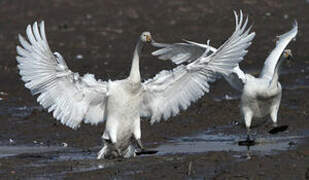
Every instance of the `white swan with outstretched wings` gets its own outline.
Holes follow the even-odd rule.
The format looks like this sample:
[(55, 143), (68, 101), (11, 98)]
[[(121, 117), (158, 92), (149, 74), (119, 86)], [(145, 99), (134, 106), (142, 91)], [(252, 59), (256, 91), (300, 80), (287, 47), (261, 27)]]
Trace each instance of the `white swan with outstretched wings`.
[(178, 113), (180, 109), (185, 109), (193, 102), (209, 91), (209, 82), (213, 81), (216, 74), (229, 75), (233, 69), (243, 58), (247, 51), (246, 49), (250, 44), (255, 34), (246, 29), (247, 21), (243, 22), (242, 13), (240, 18), (236, 14), (236, 28), (232, 35), (215, 53), (208, 55), (210, 50), (206, 49), (201, 57), (186, 65), (181, 65), (170, 71), (162, 71), (153, 78), (142, 83), (139, 68), (139, 57), (141, 53), (143, 45), (147, 42), (151, 42), (151, 34), (147, 32), (142, 33), (139, 38), (134, 51), (130, 73), (126, 79), (111, 81), (96, 80), (93, 75), (89, 74), (82, 76), (69, 70), (69, 69), (60, 53), (52, 53), (46, 40), (44, 21), (39, 26), (35, 22), (32, 27), (29, 25), (26, 30), (28, 41), (21, 36), (19, 38), (21, 46), (17, 46), (17, 59), (21, 77), (27, 87), (34, 95), (38, 95), (37, 101), (50, 112), (53, 112), (53, 116), (64, 124), (72, 128), (78, 128), (82, 122), (94, 124), (105, 121), (105, 129), (103, 135), (104, 146), (98, 154), (98, 158), (120, 157), (129, 157), (135, 155), (135, 150), (132, 145), (132, 137), (139, 148), (143, 149), (141, 141), (140, 116), (151, 117), (151, 122), (157, 122), (162, 119), (166, 119)]
[[(238, 91), (242, 92), (241, 107), (249, 134), (249, 129), (251, 125), (251, 121), (253, 117), (263, 117), (266, 115), (270, 114), (272, 120), (275, 126), (277, 126), (277, 115), (281, 98), (281, 86), (278, 80), (279, 68), (284, 59), (291, 57), (291, 50), (284, 50), (291, 40), (294, 39), (298, 31), (298, 26), (296, 20), (293, 28), (288, 32), (278, 37), (276, 44), (276, 46), (267, 58), (259, 78), (255, 78), (249, 74), (244, 73), (237, 64), (229, 75), (223, 75), (230, 85)], [(209, 46), (209, 44), (201, 44), (189, 41), (185, 43), (181, 43), (167, 44), (155, 42), (152, 45), (161, 49), (153, 51), (152, 55), (157, 56), (163, 60), (170, 60), (177, 64), (195, 61), (204, 55), (202, 52), (208, 49), (211, 53), (215, 54), (219, 49)], [(239, 45), (240, 49), (243, 45)]]
[(132, 150), (130, 139), (133, 135), (136, 140), (140, 142), (140, 120), (139, 109), (142, 96), (142, 88), (140, 80), (139, 67), (139, 56), (144, 43), (151, 41), (151, 36), (149, 32), (145, 32), (140, 36), (134, 52), (131, 71), (127, 79), (112, 81), (108, 81), (96, 80), (92, 74), (86, 74), (82, 76), (70, 70), (62, 56), (57, 52), (53, 53), (50, 49), (46, 38), (44, 22), (39, 25), (35, 22), (33, 26), (28, 25), (26, 32), (28, 41), (19, 34), (19, 39), (21, 46), (17, 46), (17, 52), (18, 56), (16, 57), (20, 74), (27, 88), (30, 89), (33, 95), (39, 95), (37, 101), (50, 112), (53, 112), (53, 116), (62, 123), (74, 129), (80, 126), (81, 122), (90, 123), (95, 125), (106, 120), (106, 127), (103, 136), (104, 142), (104, 146), (98, 155), (98, 158), (105, 158), (117, 156), (122, 156), (127, 157), (135, 154)]

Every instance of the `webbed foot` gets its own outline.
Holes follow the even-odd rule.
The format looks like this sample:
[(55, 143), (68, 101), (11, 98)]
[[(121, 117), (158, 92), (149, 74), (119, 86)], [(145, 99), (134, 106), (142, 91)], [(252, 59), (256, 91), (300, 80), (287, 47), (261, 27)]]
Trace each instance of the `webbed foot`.
[(277, 126), (273, 128), (268, 132), (271, 134), (275, 134), (281, 132), (282, 132), (288, 129), (288, 125), (284, 125), (280, 126)]
[(153, 150), (149, 150), (145, 149), (143, 145), (142, 144), (141, 139), (138, 139), (137, 141), (137, 145), (139, 149), (140, 147), (140, 150), (136, 152), (136, 155), (150, 154), (154, 154), (158, 152), (159, 151)]
[(141, 151), (136, 152), (136, 155), (151, 154), (154, 154), (158, 152), (157, 150), (148, 150), (144, 149)]
[(256, 144), (255, 141), (256, 140), (251, 139), (249, 135), (247, 135), (247, 139), (244, 141), (240, 141), (239, 140), (238, 145), (243, 146), (254, 146)]

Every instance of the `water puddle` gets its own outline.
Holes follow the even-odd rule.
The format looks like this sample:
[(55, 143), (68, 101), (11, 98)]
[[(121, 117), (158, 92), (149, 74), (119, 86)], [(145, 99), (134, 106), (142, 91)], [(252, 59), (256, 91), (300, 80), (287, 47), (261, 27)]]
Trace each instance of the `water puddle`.
[[(244, 152), (248, 150), (246, 146), (239, 146), (238, 143), (243, 136), (239, 135), (228, 135), (220, 132), (223, 128), (220, 130), (213, 130), (192, 136), (178, 138), (172, 139), (167, 143), (159, 146), (153, 150), (159, 151), (155, 155), (182, 154), (187, 154), (211, 152), (217, 151), (238, 152)], [(97, 147), (87, 150), (83, 150), (75, 148), (59, 146), (43, 146), (39, 145), (29, 146), (7, 145), (4, 146), (0, 146), (0, 158), (15, 156), (18, 158), (23, 158), (40, 156), (42, 160), (38, 165), (39, 166), (53, 162), (71, 161), (96, 160), (96, 152), (100, 149)], [(260, 154), (270, 154), (295, 148), (295, 145), (299, 144), (305, 138), (309, 136), (309, 132), (290, 135), (286, 133), (282, 133), (279, 135), (264, 135), (256, 136), (255, 139), (256, 145), (250, 147), (250, 151)], [(100, 166), (95, 164), (95, 168), (101, 168), (105, 165)], [(88, 167), (92, 169), (94, 167)]]
[(3, 146), (0, 146), (0, 158), (2, 158), (12, 156), (16, 156), (24, 154), (29, 154), (30, 157), (30, 154), (38, 154), (43, 153), (56, 151), (60, 151), (65, 149), (64, 147), (56, 146), (23, 146), (11, 145), (7, 145)]
[(18, 165), (21, 167), (26, 169), (41, 168), (47, 168), (52, 166), (57, 167), (64, 167), (57, 172), (45, 172), (44, 175), (35, 175), (32, 177), (40, 178), (44, 178), (61, 177), (67, 173), (84, 172), (100, 169), (112, 166), (115, 163), (112, 161), (97, 161), (96, 159), (98, 148), (96, 147), (92, 149), (83, 150), (81, 149), (68, 147), (58, 146), (48, 146), (36, 145), (32, 146), (20, 145), (4, 145), (0, 147), (0, 159), (5, 158), (12, 158), (18, 160), (28, 160), (26, 164)]
[[(239, 146), (238, 143), (240, 140), (240, 135), (226, 135), (221, 133), (215, 134), (208, 132), (189, 137), (184, 137), (172, 140), (167, 144), (162, 145), (155, 149), (159, 151), (157, 155), (178, 154), (186, 154), (199, 153), (219, 151), (234, 152), (247, 152), (249, 148), (245, 146)], [(266, 154), (273, 154), (277, 152), (288, 150), (293, 148), (305, 138), (309, 134), (293, 135), (273, 135), (259, 136), (255, 137), (256, 145), (250, 146), (249, 149), (253, 153), (265, 155)]]
[[(22, 168), (28, 169), (28, 171), (36, 170), (38, 172), (33, 174), (33, 178), (44, 178), (65, 177), (69, 173), (85, 172), (117, 166), (122, 161), (112, 160), (96, 160), (96, 154), (100, 147), (94, 147), (86, 150), (71, 147), (35, 145), (29, 146), (7, 145), (3, 146), (0, 146), (0, 159), (3, 158), (11, 159), (15, 162), (27, 162), (18, 166)], [(221, 128), (212, 129), (196, 135), (172, 139), (165, 144), (159, 146), (152, 150), (156, 150), (159, 152), (150, 156), (165, 156), (177, 154), (187, 154), (211, 152), (215, 151), (220, 152), (237, 152), (232, 154), (235, 158), (243, 157), (248, 151), (247, 147), (238, 145), (241, 136), (237, 134), (228, 135), (223, 133), (226, 128), (232, 128), (230, 127), (219, 127)], [(282, 133), (278, 135), (261, 135), (256, 137), (256, 145), (250, 147), (250, 152), (255, 155), (273, 154), (279, 152), (295, 148), (303, 139), (309, 135), (309, 132), (290, 135), (290, 133)], [(44, 169), (44, 173), (42, 174), (36, 169)], [(141, 155), (145, 157), (150, 155)], [(17, 161), (21, 159), (24, 161)]]
[(65, 167), (57, 172), (52, 171), (54, 172), (46, 173), (43, 177), (42, 175), (36, 176), (39, 177), (51, 178), (54, 177), (60, 177), (64, 176), (68, 173), (76, 173), (92, 171), (109, 167), (116, 165), (114, 161), (96, 160), (96, 151), (91, 151), (91, 152), (79, 150), (68, 150), (70, 151), (65, 150), (67, 151), (57, 152), (51, 152), (48, 156), (52, 158), (47, 158), (31, 163), (24, 167), (31, 168), (38, 168), (54, 166), (58, 166)]

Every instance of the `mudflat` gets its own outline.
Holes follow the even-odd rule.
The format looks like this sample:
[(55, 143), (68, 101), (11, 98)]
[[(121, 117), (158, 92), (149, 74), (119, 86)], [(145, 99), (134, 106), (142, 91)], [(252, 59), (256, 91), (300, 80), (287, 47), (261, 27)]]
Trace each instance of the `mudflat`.
[[(6, 0), (0, 2), (1, 7), (0, 30), (0, 140), (0, 179), (309, 179), (309, 124), (308, 120), (309, 108), (309, 54), (308, 50), (309, 38), (306, 34), (309, 30), (309, 3), (305, 0), (292, 1), (288, 0), (237, 0), (231, 1), (221, 0), (197, 1), (173, 0), (143, 1), (131, 0), (123, 1), (101, 0), (84, 1), (80, 0), (28, 1)], [(83, 125), (76, 131), (62, 125), (40, 107), (36, 100), (25, 87), (18, 74), (15, 57), (18, 33), (25, 34), (26, 25), (38, 21), (45, 20), (48, 41), (52, 50), (60, 52), (66, 60), (71, 70), (83, 74), (88, 72), (103, 80), (124, 78), (128, 75), (135, 45), (138, 35), (144, 31), (150, 31), (157, 42), (179, 42), (183, 39), (204, 43), (209, 39), (214, 47), (220, 46), (234, 31), (234, 21), (233, 10), (240, 10), (249, 15), (249, 23), (253, 24), (253, 29), (257, 34), (241, 67), (245, 72), (258, 75), (268, 54), (275, 47), (274, 38), (291, 29), (294, 20), (298, 20), (299, 32), (295, 42), (290, 43), (289, 47), (294, 55), (292, 60), (284, 62), (280, 78), (283, 89), (283, 95), (278, 117), (278, 125), (288, 125), (288, 129), (273, 136), (267, 132), (272, 128), (269, 118), (255, 121), (253, 130), (258, 144), (249, 148), (237, 145), (237, 141), (245, 139), (245, 131), (239, 109), (239, 94), (231, 88), (223, 79), (211, 84), (211, 91), (185, 111), (174, 117), (151, 126), (146, 119), (142, 121), (142, 140), (147, 148), (159, 151), (155, 154), (141, 155), (131, 159), (96, 160), (96, 154), (102, 145), (101, 136), (104, 130), (104, 122), (98, 126)], [(152, 77), (161, 70), (176, 67), (172, 63), (158, 60), (150, 54), (155, 48), (146, 45), (140, 64), (142, 76), (145, 80)]]

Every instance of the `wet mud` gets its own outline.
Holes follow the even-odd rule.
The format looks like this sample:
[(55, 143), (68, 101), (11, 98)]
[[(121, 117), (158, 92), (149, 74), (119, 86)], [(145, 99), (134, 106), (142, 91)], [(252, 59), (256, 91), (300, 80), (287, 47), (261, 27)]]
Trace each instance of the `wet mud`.
[[(94, 1), (71, 0), (39, 1), (31, 0), (23, 1), (5, 0), (0, 2), (1, 7), (0, 32), (0, 179), (193, 179), (309, 179), (309, 123), (308, 119), (309, 109), (309, 55), (308, 51), (309, 37), (305, 35), (309, 30), (309, 3), (305, 0), (294, 1), (286, 0), (243, 0), (227, 1), (223, 0), (195, 1), (174, 0), (144, 1), (131, 0), (125, 1)], [(239, 109), (239, 95), (223, 79), (211, 84), (211, 91), (185, 111), (174, 117), (151, 126), (146, 119), (142, 121), (142, 140), (147, 149), (158, 153), (140, 155), (131, 159), (97, 160), (96, 155), (102, 145), (101, 136), (104, 129), (104, 123), (97, 126), (83, 125), (77, 130), (73, 130), (60, 124), (51, 115), (41, 108), (19, 78), (15, 58), (18, 32), (24, 34), (26, 25), (35, 21), (45, 20), (48, 40), (53, 51), (58, 51), (63, 55), (72, 71), (83, 73), (95, 73), (96, 77), (104, 80), (125, 78), (128, 73), (137, 36), (143, 31), (150, 31), (155, 39), (160, 42), (180, 42), (182, 38), (202, 43), (210, 39), (213, 46), (217, 47), (227, 39), (234, 29), (233, 10), (240, 10), (249, 15), (249, 19), (257, 35), (245, 59), (241, 64), (241, 68), (254, 75), (258, 75), (268, 54), (274, 46), (273, 39), (278, 35), (289, 30), (295, 18), (299, 25), (299, 32), (296, 41), (289, 45), (295, 58), (283, 63), (280, 79), (283, 89), (283, 94), (278, 117), (279, 126), (288, 125), (288, 129), (273, 135), (268, 133), (273, 127), (268, 117), (260, 120), (254, 120), (252, 132), (257, 145), (248, 147), (238, 146), (238, 142), (246, 139), (246, 133)], [(175, 67), (172, 63), (158, 60), (151, 56), (152, 47), (145, 46), (140, 66), (143, 79), (151, 78), (161, 70)]]

